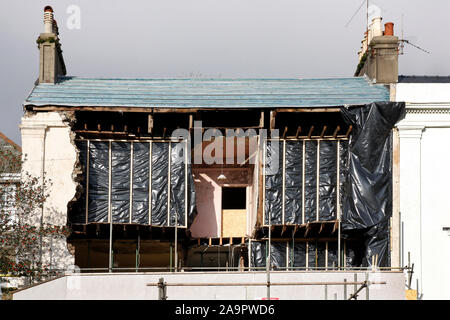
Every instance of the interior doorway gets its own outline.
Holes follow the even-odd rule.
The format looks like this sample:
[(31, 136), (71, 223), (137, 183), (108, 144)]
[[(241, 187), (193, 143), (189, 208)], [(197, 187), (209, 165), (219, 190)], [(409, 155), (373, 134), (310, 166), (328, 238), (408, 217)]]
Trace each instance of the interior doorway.
[(222, 237), (244, 237), (246, 233), (247, 213), (247, 187), (222, 187)]

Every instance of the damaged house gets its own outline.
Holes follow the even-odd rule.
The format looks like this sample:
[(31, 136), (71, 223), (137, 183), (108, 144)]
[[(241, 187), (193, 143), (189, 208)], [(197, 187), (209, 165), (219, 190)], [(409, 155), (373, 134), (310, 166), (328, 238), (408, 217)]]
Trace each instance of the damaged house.
[[(39, 78), (25, 102), (21, 127), (23, 152), (30, 159), (23, 164), (27, 171), (52, 180), (50, 195), (43, 212), (43, 220), (48, 223), (70, 226), (72, 233), (68, 238), (55, 241), (52, 255), (43, 255), (54, 269), (65, 270), (74, 265), (83, 272), (218, 272), (237, 271), (251, 273), (261, 271), (288, 272), (358, 270), (374, 266), (387, 271), (400, 267), (398, 246), (392, 245), (398, 235), (396, 194), (398, 190), (397, 143), (393, 128), (405, 115), (404, 102), (390, 102), (388, 81), (373, 83), (366, 77), (319, 79), (110, 79), (67, 76), (57, 27), (51, 8), (46, 7), (44, 15), (45, 31), (39, 36), (40, 64)], [(379, 55), (375, 68), (382, 71), (390, 62), (391, 55)]]

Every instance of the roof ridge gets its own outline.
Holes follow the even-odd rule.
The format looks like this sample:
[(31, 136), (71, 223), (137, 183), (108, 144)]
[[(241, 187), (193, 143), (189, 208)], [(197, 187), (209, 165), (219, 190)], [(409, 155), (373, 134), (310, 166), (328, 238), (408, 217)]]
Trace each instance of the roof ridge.
[(2, 139), (6, 142), (12, 146), (17, 150), (20, 152), (22, 152), (22, 150), (20, 146), (10, 139), (0, 131), (0, 138)]

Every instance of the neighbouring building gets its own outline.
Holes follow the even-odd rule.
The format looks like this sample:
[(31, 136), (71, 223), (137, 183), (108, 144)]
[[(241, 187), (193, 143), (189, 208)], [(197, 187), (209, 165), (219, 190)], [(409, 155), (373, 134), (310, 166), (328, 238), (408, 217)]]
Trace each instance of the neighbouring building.
[(0, 132), (0, 179), (1, 209), (14, 214), (15, 208), (15, 198), (17, 186), (20, 182), (20, 177), (21, 163), (20, 161), (22, 148)]
[(391, 101), (404, 101), (406, 105), (406, 117), (395, 126), (394, 135), (398, 148), (395, 166), (399, 166), (399, 175), (393, 178), (399, 183), (399, 191), (394, 198), (394, 206), (399, 207), (398, 216), (394, 216), (400, 239), (393, 239), (393, 245), (398, 246), (400, 253), (400, 265), (412, 268), (408, 274), (406, 286), (417, 291), (420, 299), (450, 299), (450, 276), (444, 271), (450, 264), (450, 216), (447, 211), (445, 183), (450, 179), (450, 171), (446, 168), (450, 158), (447, 143), (450, 132), (450, 78), (446, 76), (398, 76), (398, 38), (394, 36), (393, 23), (387, 23), (384, 35), (381, 29), (381, 17), (375, 17), (372, 22), (371, 27), (365, 35), (359, 55), (360, 61), (355, 75), (366, 75), (375, 83), (389, 83)]
[(414, 271), (411, 281), (412, 288), (418, 288), (419, 292), (423, 299), (450, 299), (450, 276), (444, 271), (450, 264), (450, 215), (448, 211), (446, 185), (450, 178), (450, 171), (448, 167), (450, 156), (448, 145), (448, 139), (450, 135), (450, 78), (441, 76), (400, 76), (395, 88), (395, 100), (406, 102), (406, 117), (398, 125), (400, 140), (400, 202), (402, 241), (401, 255), (402, 265), (414, 263)]
[[(40, 64), (39, 80), (24, 103), (24, 114), (21, 125), (23, 151), (30, 156), (23, 166), (29, 172), (52, 180), (50, 195), (44, 209), (43, 222), (70, 226), (73, 234), (54, 245), (52, 266), (65, 271), (76, 266), (80, 272), (76, 277), (68, 276), (16, 293), (14, 298), (28, 298), (39, 292), (55, 298), (157, 298), (157, 288), (145, 285), (162, 276), (169, 282), (247, 282), (246, 288), (208, 287), (169, 287), (168, 298), (258, 299), (266, 296), (266, 287), (247, 283), (266, 281), (267, 270), (272, 283), (271, 296), (286, 299), (348, 299), (351, 293), (343, 281), (374, 281), (369, 287), (371, 299), (405, 299), (405, 276), (400, 266), (398, 136), (393, 128), (405, 115), (404, 102), (390, 102), (390, 84), (396, 59), (393, 35), (376, 35), (368, 45), (383, 55), (364, 56), (372, 67), (360, 66), (359, 71), (375, 72), (376, 84), (367, 77), (317, 79), (118, 79), (67, 77), (57, 26), (50, 7), (46, 7), (44, 15), (45, 32), (39, 36)], [(324, 285), (303, 287), (294, 283), (319, 280)], [(327, 287), (332, 281), (340, 284)]]

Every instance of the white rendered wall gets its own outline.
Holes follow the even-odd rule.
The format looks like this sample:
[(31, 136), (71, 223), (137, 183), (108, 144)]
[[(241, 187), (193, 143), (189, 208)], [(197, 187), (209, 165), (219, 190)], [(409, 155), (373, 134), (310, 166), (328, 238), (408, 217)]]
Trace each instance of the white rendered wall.
[(449, 194), (450, 168), (450, 84), (437, 84), (399, 83), (396, 89), (396, 101), (406, 101), (407, 115), (398, 125), (400, 138), (400, 205), (401, 219), (404, 225), (403, 244), (403, 266), (407, 263), (408, 251), (411, 255), (411, 261), (414, 265), (413, 288), (416, 289), (416, 279), (419, 279), (419, 293), (423, 293), (423, 299), (450, 299), (450, 277), (448, 273), (450, 266), (450, 235), (442, 229), (450, 226), (450, 198)]
[[(45, 113), (27, 114), (23, 117), (20, 127), (22, 138), (22, 151), (26, 158), (22, 168), (23, 172), (27, 172), (41, 180), (44, 174), (45, 180), (51, 180), (51, 185), (48, 191), (49, 196), (45, 204), (43, 212), (43, 223), (61, 226), (67, 225), (67, 203), (75, 197), (76, 185), (72, 178), (77, 158), (76, 150), (71, 140), (71, 130), (68, 124), (63, 121), (63, 115), (56, 112), (43, 112)], [(52, 252), (45, 250), (42, 263), (51, 264), (52, 268), (63, 269), (74, 264), (74, 257), (68, 251), (66, 239), (52, 239)], [(32, 222), (38, 226), (42, 212), (35, 212)]]
[[(143, 273), (101, 274), (73, 274), (14, 293), (13, 300), (46, 299), (54, 300), (75, 299), (107, 299), (130, 300), (134, 299), (153, 300), (158, 299), (158, 288), (154, 286), (147, 286), (148, 283), (157, 283), (159, 278), (163, 277), (166, 283), (265, 283), (267, 279), (266, 272), (224, 273), (177, 272), (179, 273), (147, 274)], [(167, 286), (167, 295), (169, 300), (193, 300), (202, 299), (213, 300), (217, 299), (230, 300), (260, 300), (267, 295), (266, 286)], [(328, 285), (326, 289), (324, 285), (312, 285), (294, 286), (284, 285), (271, 287), (271, 297), (283, 300), (296, 299), (321, 300), (342, 300), (344, 296), (344, 285)], [(402, 272), (376, 272), (369, 275), (369, 281), (387, 283), (370, 285), (368, 299), (373, 300), (405, 300), (404, 284), (405, 276)], [(354, 281), (354, 274), (357, 273), (357, 282), (363, 282), (367, 275), (363, 272), (288, 272), (280, 271), (271, 273), (271, 283), (314, 282), (343, 282), (345, 278), (349, 282)], [(364, 288), (358, 296), (358, 300), (366, 300), (366, 290)], [(347, 297), (354, 292), (354, 285), (347, 285)]]

